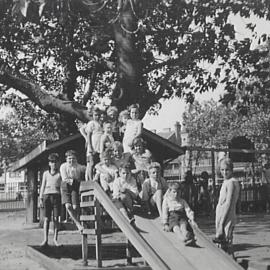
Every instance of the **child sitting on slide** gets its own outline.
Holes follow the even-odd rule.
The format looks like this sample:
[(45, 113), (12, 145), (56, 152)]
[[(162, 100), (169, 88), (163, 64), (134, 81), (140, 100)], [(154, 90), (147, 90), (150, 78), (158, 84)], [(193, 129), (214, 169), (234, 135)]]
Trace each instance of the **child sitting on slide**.
[(126, 163), (127, 164), (121, 164), (120, 168), (119, 169), (119, 177), (115, 179), (114, 183), (113, 184), (113, 200), (115, 205), (130, 222), (132, 224), (134, 224), (134, 217), (133, 204), (138, 195), (138, 191), (136, 181), (136, 179), (131, 175), (130, 164)]
[(142, 190), (141, 195), (142, 203), (145, 207), (148, 214), (151, 214), (157, 209), (160, 217), (162, 217), (162, 204), (163, 196), (165, 193), (167, 189), (167, 184), (166, 180), (162, 177), (161, 176), (161, 167), (159, 163), (157, 162), (152, 162), (148, 168), (148, 170), (149, 178), (146, 179), (142, 185)]
[(170, 184), (168, 189), (164, 196), (162, 207), (164, 230), (168, 232), (173, 231), (181, 241), (183, 241), (185, 245), (189, 245), (194, 244), (195, 240), (194, 233), (189, 221), (194, 225), (196, 225), (194, 218), (194, 212), (190, 208), (186, 201), (180, 197), (180, 185), (177, 183)]

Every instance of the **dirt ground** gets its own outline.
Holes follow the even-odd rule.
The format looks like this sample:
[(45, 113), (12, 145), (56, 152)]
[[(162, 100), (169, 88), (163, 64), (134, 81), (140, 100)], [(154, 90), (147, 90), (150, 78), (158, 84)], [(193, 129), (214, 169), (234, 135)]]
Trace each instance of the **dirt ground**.
[[(49, 239), (51, 245), (48, 249), (40, 250), (39, 245), (42, 241), (42, 229), (36, 224), (26, 225), (24, 211), (16, 212), (0, 212), (0, 270), (46, 270), (36, 262), (26, 257), (25, 251), (26, 245), (31, 246), (64, 265), (72, 265), (75, 267), (81, 264), (81, 237), (77, 232), (67, 231), (61, 231), (59, 234), (59, 242), (64, 247), (57, 248), (52, 246), (52, 234)], [(265, 265), (270, 265), (270, 229), (269, 225), (270, 215), (254, 214), (252, 215), (241, 215), (235, 230), (234, 239), (235, 253), (237, 260), (245, 260), (262, 263)], [(104, 247), (106, 260), (103, 266), (118, 266), (125, 263), (125, 251), (124, 247), (116, 249), (110, 243), (125, 243), (127, 238), (120, 232), (103, 235), (102, 242), (108, 244)], [(198, 219), (199, 227), (211, 238), (214, 234), (214, 225), (213, 218)], [(90, 264), (95, 262), (93, 257), (94, 251), (94, 237), (89, 237), (90, 249)], [(142, 263), (142, 258), (135, 258), (134, 262)], [(117, 260), (112, 260), (112, 258), (117, 258)]]

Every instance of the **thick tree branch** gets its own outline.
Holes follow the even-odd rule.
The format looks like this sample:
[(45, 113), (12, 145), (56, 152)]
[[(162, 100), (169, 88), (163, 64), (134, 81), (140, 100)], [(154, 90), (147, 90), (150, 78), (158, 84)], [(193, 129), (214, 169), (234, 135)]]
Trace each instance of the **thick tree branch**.
[(14, 75), (11, 71), (6, 68), (2, 64), (0, 67), (0, 83), (6, 85), (15, 89), (27, 96), (27, 97), (41, 108), (48, 112), (63, 113), (69, 115), (78, 119), (84, 122), (90, 121), (87, 115), (87, 108), (84, 106), (76, 102), (64, 100), (55, 97), (49, 94), (45, 91), (39, 86), (33, 83), (28, 79), (19, 74)]

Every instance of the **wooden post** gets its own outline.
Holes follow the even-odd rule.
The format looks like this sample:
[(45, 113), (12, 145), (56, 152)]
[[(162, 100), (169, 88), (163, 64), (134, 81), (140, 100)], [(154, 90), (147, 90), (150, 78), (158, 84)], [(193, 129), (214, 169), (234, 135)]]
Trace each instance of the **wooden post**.
[(96, 253), (97, 267), (102, 267), (102, 263), (101, 248), (101, 209), (99, 201), (95, 198), (95, 220), (96, 240)]
[(131, 265), (132, 263), (131, 247), (131, 244), (129, 240), (127, 238), (126, 247), (126, 251), (127, 265)]
[(211, 150), (211, 160), (212, 170), (212, 174), (213, 190), (215, 196), (216, 193), (216, 186), (215, 171), (215, 152), (213, 148)]
[(28, 189), (27, 189), (26, 212), (26, 223), (30, 223), (37, 222), (37, 205), (38, 201), (37, 182), (37, 169), (33, 166), (29, 167), (28, 166), (26, 173), (27, 183)]
[(88, 245), (87, 234), (82, 234), (82, 260), (83, 266), (87, 266), (88, 264)]

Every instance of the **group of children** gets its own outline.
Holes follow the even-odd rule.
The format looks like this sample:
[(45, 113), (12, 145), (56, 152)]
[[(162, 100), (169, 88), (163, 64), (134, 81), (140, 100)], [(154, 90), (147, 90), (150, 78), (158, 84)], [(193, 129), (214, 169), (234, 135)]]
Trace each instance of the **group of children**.
[[(105, 116), (101, 117), (101, 111), (95, 107), (92, 112), (92, 120), (79, 129), (86, 141), (86, 149), (87, 164), (86, 168), (77, 163), (76, 153), (70, 151), (66, 153), (66, 163), (62, 164), (59, 171), (55, 170), (49, 157), (50, 171), (43, 174), (43, 181), (41, 189), (41, 201), (53, 205), (53, 200), (58, 200), (58, 195), (52, 196), (49, 200), (45, 198), (51, 191), (46, 192), (46, 185), (51, 186), (53, 176), (58, 182), (62, 180), (61, 187), (62, 203), (64, 203), (68, 212), (81, 232), (83, 228), (78, 219), (79, 193), (79, 181), (98, 181), (103, 189), (111, 198), (115, 205), (134, 226), (134, 203), (140, 204), (147, 214), (152, 214), (155, 210), (160, 217), (165, 231), (172, 231), (187, 245), (194, 243), (194, 235), (191, 224), (195, 225), (194, 214), (185, 199), (181, 197), (181, 185), (177, 183), (168, 184), (161, 175), (161, 167), (159, 163), (155, 162), (142, 137), (142, 123), (139, 119), (139, 107), (135, 104), (130, 106), (129, 110), (121, 112), (118, 119), (118, 111), (116, 107), (109, 107)], [(220, 166), (224, 179), (216, 212), (216, 235), (215, 242), (223, 241), (232, 242), (232, 234), (235, 223), (235, 209), (239, 191), (238, 183), (232, 176), (232, 162), (228, 159), (223, 159)], [(48, 228), (49, 216), (48, 212), (46, 226), (44, 226), (44, 243), (47, 244), (48, 239), (46, 235)], [(52, 193), (60, 194), (60, 184)], [(57, 245), (57, 232), (54, 238)], [(52, 205), (47, 212), (52, 211)]]

